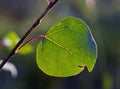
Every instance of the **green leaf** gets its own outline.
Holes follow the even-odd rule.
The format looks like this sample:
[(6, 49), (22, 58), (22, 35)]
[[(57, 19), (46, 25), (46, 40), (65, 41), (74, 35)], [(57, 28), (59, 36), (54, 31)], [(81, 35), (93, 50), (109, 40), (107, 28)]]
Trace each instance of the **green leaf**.
[(32, 53), (34, 51), (34, 47), (28, 44), (29, 45), (25, 45), (21, 50), (20, 48), (20, 52), (19, 50), (18, 53), (24, 55)]
[(10, 32), (4, 37), (3, 42), (6, 47), (10, 50), (13, 49), (13, 48), (17, 43), (20, 39), (16, 33), (12, 31)]
[(77, 74), (84, 70), (85, 67), (87, 67), (90, 73), (90, 71), (92, 71), (96, 61), (97, 51), (97, 47), (90, 30), (89, 28), (81, 19), (73, 17), (67, 17), (53, 26), (48, 32), (45, 36), (45, 38), (38, 44), (37, 51), (37, 63), (40, 69), (45, 73), (51, 76), (63, 77), (72, 76)]
[[(20, 39), (19, 36), (14, 32), (12, 31), (10, 32), (5, 36), (3, 40), (3, 44), (9, 49), (7, 50), (12, 50), (13, 48), (17, 43)], [(25, 55), (26, 54), (32, 53), (34, 48), (32, 47), (34, 46), (28, 45), (27, 45), (21, 49), (18, 53), (21, 54)]]

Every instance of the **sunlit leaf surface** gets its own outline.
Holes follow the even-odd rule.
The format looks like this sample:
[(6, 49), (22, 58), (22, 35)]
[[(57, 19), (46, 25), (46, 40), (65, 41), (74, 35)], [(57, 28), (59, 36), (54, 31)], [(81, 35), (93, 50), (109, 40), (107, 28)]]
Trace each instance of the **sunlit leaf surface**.
[(40, 69), (45, 73), (52, 76), (63, 77), (76, 75), (77, 74), (84, 70), (85, 67), (87, 67), (90, 73), (90, 71), (92, 71), (96, 61), (97, 51), (97, 47), (93, 37), (89, 28), (81, 19), (72, 17), (67, 17), (53, 26), (48, 32), (45, 36), (45, 38), (38, 44), (37, 51), (37, 63)]

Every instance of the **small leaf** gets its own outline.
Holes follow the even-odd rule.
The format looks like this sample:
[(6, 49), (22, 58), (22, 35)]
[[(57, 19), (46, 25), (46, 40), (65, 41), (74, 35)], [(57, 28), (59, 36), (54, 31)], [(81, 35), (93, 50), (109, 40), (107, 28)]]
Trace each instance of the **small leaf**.
[(53, 26), (48, 32), (45, 36), (45, 38), (38, 44), (37, 51), (37, 63), (40, 69), (45, 73), (52, 76), (63, 77), (72, 76), (77, 74), (84, 70), (84, 67), (87, 67), (89, 71), (92, 71), (95, 63), (96, 61), (97, 51), (97, 47), (93, 37), (89, 28), (81, 19), (73, 17), (67, 17)]
[(5, 36), (3, 40), (3, 44), (7, 47), (8, 47), (9, 51), (10, 50), (16, 45), (20, 38), (18, 36), (15, 32), (12, 31), (10, 32)]
[[(7, 50), (12, 50), (15, 45), (17, 44), (20, 39), (19, 36), (14, 32), (12, 31), (10, 32), (5, 36), (3, 40), (3, 44), (9, 49)], [(34, 48), (32, 47), (34, 46), (32, 46), (28, 44), (29, 45), (27, 45), (21, 49), (18, 53), (21, 54), (25, 55), (26, 54), (32, 53)]]
[(28, 44), (29, 45), (26, 45), (21, 49), (18, 51), (18, 53), (24, 55), (32, 53), (34, 51), (34, 47)]

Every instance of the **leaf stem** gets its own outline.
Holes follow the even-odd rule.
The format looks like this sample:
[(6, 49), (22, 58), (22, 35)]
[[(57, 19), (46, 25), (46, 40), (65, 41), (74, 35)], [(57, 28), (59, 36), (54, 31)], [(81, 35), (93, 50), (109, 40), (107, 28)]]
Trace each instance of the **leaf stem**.
[(16, 49), (15, 53), (16, 53), (22, 48), (26, 45), (39, 38), (45, 38), (45, 36), (43, 35), (37, 35), (39, 36), (35, 36), (30, 39), (23, 44), (19, 47)]
[(54, 0), (53, 2), (51, 1), (47, 7), (43, 12), (37, 19), (33, 24), (26, 32), (16, 45), (6, 57), (5, 57), (0, 65), (0, 70), (1, 70), (3, 66), (4, 66), (6, 62), (10, 60), (10, 59), (16, 52), (16, 50), (22, 43), (30, 34), (34, 29), (34, 28), (38, 26), (38, 24), (40, 24), (42, 20), (52, 8), (53, 6), (54, 8), (55, 4), (60, 0)]

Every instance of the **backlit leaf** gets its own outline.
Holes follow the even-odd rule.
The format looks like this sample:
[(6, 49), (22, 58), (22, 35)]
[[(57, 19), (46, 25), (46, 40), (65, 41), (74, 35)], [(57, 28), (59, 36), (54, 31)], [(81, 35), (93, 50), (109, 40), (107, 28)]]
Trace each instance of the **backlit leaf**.
[(49, 30), (45, 36), (45, 38), (41, 40), (42, 41), (38, 44), (37, 51), (37, 63), (40, 69), (45, 73), (52, 76), (63, 77), (72, 76), (77, 74), (84, 70), (85, 67), (87, 67), (89, 72), (92, 71), (96, 61), (97, 51), (97, 47), (93, 37), (89, 28), (81, 19), (72, 17), (67, 17), (56, 24)]

